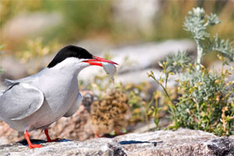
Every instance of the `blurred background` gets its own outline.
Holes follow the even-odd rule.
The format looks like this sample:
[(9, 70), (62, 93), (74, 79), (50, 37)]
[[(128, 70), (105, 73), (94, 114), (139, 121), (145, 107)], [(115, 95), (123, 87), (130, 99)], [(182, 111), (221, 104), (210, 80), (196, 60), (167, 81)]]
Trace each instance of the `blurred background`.
[(215, 28), (210, 30), (211, 34), (218, 33), (224, 38), (228, 38), (233, 39), (233, 20), (234, 16), (233, 11), (234, 9), (232, 0), (148, 0), (144, 1), (124, 0), (115, 1), (103, 0), (91, 0), (87, 1), (83, 0), (58, 0), (60, 1), (50, 0), (1, 0), (0, 7), (0, 12), (1, 44), (5, 45), (5, 49), (12, 51), (26, 50), (27, 44), (27, 40), (34, 40), (38, 38), (42, 38), (43, 44), (47, 45), (56, 42), (63, 44), (77, 43), (83, 40), (99, 40), (108, 44), (119, 45), (129, 44), (152, 41), (159, 41), (173, 39), (189, 38), (190, 35), (183, 30), (183, 22), (188, 11), (197, 6), (203, 7), (208, 14), (211, 13), (217, 13), (223, 23)]
[[(34, 44), (41, 44), (41, 47), (50, 46), (50, 50), (41, 50), (41, 54), (34, 55), (44, 55), (58, 50), (62, 45), (83, 43), (87, 48), (99, 50), (107, 50), (112, 47), (156, 41), (162, 41), (172, 39), (180, 39), (189, 38), (190, 34), (183, 30), (183, 22), (188, 11), (197, 6), (203, 7), (208, 14), (216, 12), (223, 23), (215, 27), (210, 30), (211, 36), (217, 33), (223, 38), (228, 38), (233, 40), (234, 36), (233, 23), (234, 13), (234, 4), (233, 0), (211, 0), (207, 1), (203, 0), (148, 0), (144, 1), (124, 0), (115, 1), (103, 0), (91, 0), (87, 1), (83, 0), (61, 0), (57, 1), (53, 0), (38, 0), (34, 1), (30, 0), (0, 0), (0, 27), (1, 31), (0, 38), (0, 43), (4, 46), (3, 50), (17, 54), (22, 53), (35, 46)], [(30, 49), (34, 54), (35, 49)]]
[[(0, 73), (0, 89), (5, 87), (2, 82), (5, 78), (14, 79), (18, 79), (37, 72), (47, 66), (56, 53), (64, 46), (71, 44), (83, 47), (95, 55), (108, 58), (119, 63), (118, 72), (116, 79), (116, 83), (127, 84), (132, 83), (141, 85), (137, 86), (140, 92), (149, 92), (144, 90), (154, 87), (151, 91), (156, 89), (155, 82), (151, 82), (146, 73), (152, 70), (156, 75), (160, 73), (158, 63), (170, 54), (176, 53), (179, 51), (188, 51), (189, 54), (196, 57), (196, 47), (194, 41), (191, 40), (189, 33), (184, 30), (183, 23), (189, 11), (198, 6), (203, 8), (207, 14), (216, 13), (222, 22), (222, 23), (207, 30), (212, 36), (218, 33), (220, 37), (225, 39), (234, 40), (234, 0), (128, 0), (26, 0), (0, 0), (0, 68), (3, 72)], [(97, 89), (108, 87), (109, 83), (103, 84), (102, 78), (93, 76), (101, 74), (106, 75), (97, 67), (87, 69), (79, 75), (81, 85), (86, 84), (90, 85), (83, 85), (83, 89)], [(216, 57), (215, 53), (211, 53), (202, 61), (204, 65), (216, 68)], [(151, 86), (146, 86), (143, 82), (151, 83)], [(139, 93), (140, 96), (146, 96)], [(138, 109), (138, 112), (142, 111)]]
[[(190, 34), (183, 29), (183, 23), (188, 12), (194, 7), (203, 7), (207, 14), (216, 13), (223, 23), (209, 29), (211, 36), (217, 33), (223, 38), (233, 40), (234, 36), (233, 22), (234, 16), (234, 4), (233, 0), (150, 0), (143, 1), (139, 0), (91, 0), (87, 1), (83, 0), (61, 0), (57, 1), (53, 0), (0, 0), (0, 43), (1, 53), (0, 66), (7, 72), (14, 71), (15, 75), (8, 74), (8, 78), (18, 78), (27, 74), (31, 74), (36, 72), (47, 65), (57, 51), (66, 45), (71, 44), (82, 46), (95, 55), (107, 55), (121, 57), (114, 60), (126, 63), (126, 58), (133, 58), (127, 61), (137, 62), (133, 56), (145, 53), (139, 64), (146, 65), (142, 68), (149, 67), (155, 67), (156, 61), (158, 61), (168, 53), (180, 50), (191, 50), (195, 47), (189, 42)], [(205, 59), (204, 64), (210, 64), (217, 56), (210, 54)], [(168, 40), (177, 42), (171, 42), (164, 46), (155, 48), (153, 44), (161, 43)], [(154, 54), (151, 58), (158, 55), (158, 59), (149, 62), (147, 56), (144, 60), (145, 55), (149, 55)], [(160, 50), (166, 48), (170, 48), (165, 52)], [(17, 67), (25, 68), (26, 69), (16, 70)], [(9, 56), (3, 59), (3, 54)], [(130, 47), (130, 50), (123, 47)], [(147, 46), (146, 43), (152, 43)]]

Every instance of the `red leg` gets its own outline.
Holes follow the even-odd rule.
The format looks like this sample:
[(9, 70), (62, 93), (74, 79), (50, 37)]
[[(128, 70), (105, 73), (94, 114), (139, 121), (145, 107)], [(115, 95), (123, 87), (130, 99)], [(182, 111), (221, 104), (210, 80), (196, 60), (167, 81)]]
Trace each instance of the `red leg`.
[(32, 144), (29, 137), (28, 131), (26, 130), (24, 134), (24, 136), (27, 141), (28, 145), (30, 149), (36, 148), (40, 148), (43, 146), (39, 144)]
[(96, 137), (99, 138), (100, 138), (99, 134), (95, 131), (93, 131)]
[(44, 132), (46, 136), (47, 140), (47, 142), (51, 142), (58, 141), (60, 139), (56, 139), (52, 140), (49, 135), (48, 133), (48, 129), (45, 129)]
[(115, 133), (118, 135), (122, 135), (124, 134), (117, 129), (115, 129)]

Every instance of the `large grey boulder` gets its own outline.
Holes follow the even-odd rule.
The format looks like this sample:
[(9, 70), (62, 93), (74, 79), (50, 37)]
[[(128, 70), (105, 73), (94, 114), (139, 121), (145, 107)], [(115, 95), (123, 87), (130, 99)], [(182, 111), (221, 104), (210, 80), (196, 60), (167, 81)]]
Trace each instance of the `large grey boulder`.
[(210, 133), (205, 132), (196, 130), (180, 129), (176, 131), (160, 131), (141, 133), (143, 134), (136, 133), (128, 134), (120, 136), (113, 138), (107, 138), (93, 139), (82, 142), (80, 141), (76, 141), (62, 140), (58, 142), (46, 143), (42, 143), (43, 148), (35, 149), (30, 149), (22, 143), (24, 142), (5, 145), (0, 145), (0, 156), (25, 156), (29, 155), (38, 156), (44, 155), (51, 156), (61, 155), (61, 156), (90, 155), (100, 155), (106, 156), (110, 155), (117, 156), (122, 156), (126, 155), (131, 156), (140, 156), (144, 155), (151, 156), (167, 155), (186, 156), (194, 155), (199, 156), (203, 155), (218, 156), (234, 156), (234, 136), (226, 137), (218, 137)]

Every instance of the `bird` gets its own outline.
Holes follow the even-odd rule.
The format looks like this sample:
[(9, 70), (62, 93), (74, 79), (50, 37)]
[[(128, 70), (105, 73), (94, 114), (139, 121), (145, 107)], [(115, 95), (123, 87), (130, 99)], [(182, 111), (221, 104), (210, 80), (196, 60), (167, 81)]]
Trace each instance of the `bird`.
[(84, 48), (72, 45), (68, 45), (61, 49), (47, 66), (37, 73), (17, 80), (12, 80), (6, 79), (5, 82), (7, 89), (0, 92), (0, 120), (5, 122), (12, 128), (20, 132), (24, 132), (24, 136), (30, 149), (35, 148), (41, 148), (42, 144), (32, 144), (29, 135), (29, 131), (40, 129), (44, 130), (47, 140), (47, 142), (56, 141), (51, 139), (48, 132), (48, 127), (53, 123), (62, 117), (70, 117), (77, 111), (82, 101), (82, 97), (79, 91), (78, 81), (77, 77), (81, 70), (89, 66), (102, 66), (102, 63), (114, 65), (119, 65), (112, 61), (92, 55), (91, 53)]
[(116, 90), (109, 93), (106, 98), (104, 98), (98, 101), (98, 100), (94, 101), (91, 105), (90, 112), (90, 116), (91, 128), (97, 138), (104, 134), (110, 133), (113, 131), (115, 131), (117, 135), (121, 134), (120, 130), (126, 127), (131, 116), (131, 112), (130, 108), (128, 104), (128, 99), (127, 94), (121, 91)]

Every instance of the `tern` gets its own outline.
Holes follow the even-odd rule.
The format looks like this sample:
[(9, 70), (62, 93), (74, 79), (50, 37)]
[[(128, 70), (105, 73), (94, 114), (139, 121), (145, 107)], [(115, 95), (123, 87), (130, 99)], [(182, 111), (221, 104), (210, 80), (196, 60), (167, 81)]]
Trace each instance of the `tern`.
[(82, 96), (79, 92), (78, 81), (77, 77), (80, 71), (85, 68), (92, 65), (104, 67), (106, 64), (117, 65), (117, 63), (93, 55), (86, 50), (80, 47), (70, 45), (61, 49), (46, 68), (35, 74), (18, 80), (10, 80), (6, 79), (5, 84), (9, 87), (4, 91), (0, 91), (0, 120), (5, 122), (12, 128), (20, 132), (24, 132), (24, 136), (27, 141), (29, 148), (39, 148), (43, 146), (39, 144), (32, 144), (30, 140), (28, 132), (37, 129), (43, 129), (45, 133), (48, 142), (55, 141), (51, 139), (48, 133), (48, 127), (54, 122), (63, 117), (70, 117), (76, 112), (80, 105), (82, 100)]

